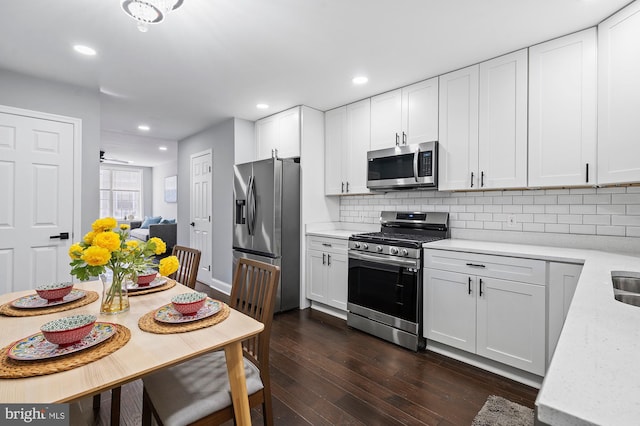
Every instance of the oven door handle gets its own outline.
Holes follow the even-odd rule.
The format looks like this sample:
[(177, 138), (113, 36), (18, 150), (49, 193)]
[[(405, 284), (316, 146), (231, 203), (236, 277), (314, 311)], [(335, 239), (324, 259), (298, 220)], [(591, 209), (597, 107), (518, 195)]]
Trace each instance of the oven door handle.
[(391, 256), (383, 256), (372, 254), (367, 254), (355, 251), (350, 251), (348, 255), (351, 259), (363, 260), (368, 261), (381, 263), (389, 265), (418, 268), (420, 267), (418, 260), (403, 259), (390, 257)]

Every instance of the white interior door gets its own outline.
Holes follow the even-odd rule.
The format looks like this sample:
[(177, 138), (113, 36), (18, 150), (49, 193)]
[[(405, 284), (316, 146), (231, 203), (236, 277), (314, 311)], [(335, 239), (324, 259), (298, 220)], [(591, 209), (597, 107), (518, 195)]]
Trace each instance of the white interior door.
[(79, 223), (79, 209), (74, 209), (74, 199), (80, 179), (74, 179), (74, 140), (79, 138), (80, 120), (71, 119), (67, 122), (61, 117), (4, 107), (0, 108), (0, 293), (31, 289), (40, 284), (51, 282), (71, 280), (68, 249), (74, 236), (74, 213), (78, 216), (75, 221)]
[(211, 215), (212, 209), (212, 152), (209, 150), (191, 155), (191, 199), (190, 246), (201, 251), (201, 257), (197, 280), (206, 283), (210, 283), (212, 276), (211, 266), (212, 262), (212, 240), (211, 229), (212, 219)]

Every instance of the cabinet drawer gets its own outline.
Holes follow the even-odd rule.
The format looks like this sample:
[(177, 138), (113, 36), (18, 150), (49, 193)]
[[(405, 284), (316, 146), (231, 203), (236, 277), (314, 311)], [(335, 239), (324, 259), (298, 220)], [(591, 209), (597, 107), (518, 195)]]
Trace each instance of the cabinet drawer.
[(315, 236), (311, 237), (307, 237), (307, 248), (311, 250), (318, 250), (328, 252), (342, 253), (346, 253), (348, 248), (348, 240), (344, 240), (340, 239), (325, 237), (318, 237)]
[(425, 249), (425, 267), (462, 273), (472, 275), (477, 275), (534, 284), (545, 285), (546, 281), (546, 262), (539, 260), (526, 259), (502, 256), (429, 249)]

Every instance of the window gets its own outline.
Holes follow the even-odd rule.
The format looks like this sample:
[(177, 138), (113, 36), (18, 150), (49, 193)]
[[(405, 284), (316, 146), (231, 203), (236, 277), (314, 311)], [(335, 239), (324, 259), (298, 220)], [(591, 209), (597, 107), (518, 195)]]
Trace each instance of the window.
[(142, 170), (130, 168), (125, 169), (115, 167), (101, 166), (100, 171), (100, 217), (105, 217), (110, 216), (120, 220), (132, 216), (136, 218), (142, 217)]

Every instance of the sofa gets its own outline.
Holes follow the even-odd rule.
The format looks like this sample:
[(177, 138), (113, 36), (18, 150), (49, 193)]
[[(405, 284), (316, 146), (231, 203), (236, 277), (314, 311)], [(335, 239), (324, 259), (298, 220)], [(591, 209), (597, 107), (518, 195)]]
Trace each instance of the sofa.
[(148, 241), (151, 237), (157, 237), (163, 240), (167, 246), (167, 250), (164, 254), (156, 257), (161, 258), (170, 255), (174, 245), (176, 244), (177, 236), (177, 224), (173, 223), (161, 224), (163, 223), (154, 224), (150, 224), (147, 229), (141, 229), (142, 221), (132, 221), (130, 224), (130, 237), (138, 240), (144, 242)]

